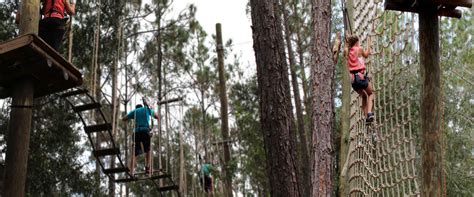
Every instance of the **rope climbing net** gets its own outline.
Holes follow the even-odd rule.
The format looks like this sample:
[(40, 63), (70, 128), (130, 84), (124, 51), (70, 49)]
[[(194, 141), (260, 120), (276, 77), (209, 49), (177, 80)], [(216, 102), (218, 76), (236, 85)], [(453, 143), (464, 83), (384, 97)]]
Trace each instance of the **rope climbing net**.
[(418, 70), (416, 50), (415, 31), (416, 18), (414, 14), (395, 12), (384, 12), (382, 0), (363, 0), (354, 2), (352, 6), (354, 23), (354, 34), (358, 35), (364, 49), (370, 36), (371, 41), (371, 54), (366, 62), (375, 93), (374, 107), (375, 121), (370, 125), (365, 125), (365, 117), (360, 107), (362, 103), (357, 92), (351, 91), (351, 106), (350, 139), (347, 168), (350, 196), (417, 196), (420, 192), (417, 177), (416, 131), (417, 117), (413, 106), (417, 106), (416, 83), (412, 81)]

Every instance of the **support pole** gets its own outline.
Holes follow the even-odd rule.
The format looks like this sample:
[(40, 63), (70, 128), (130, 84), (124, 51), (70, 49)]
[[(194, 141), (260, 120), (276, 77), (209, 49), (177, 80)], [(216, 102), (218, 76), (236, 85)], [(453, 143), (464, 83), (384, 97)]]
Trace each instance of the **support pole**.
[(9, 129), (6, 155), (5, 168), (4, 187), (3, 196), (14, 197), (21, 197), (25, 196), (25, 189), (29, 144), (31, 124), (32, 114), (32, 108), (27, 106), (32, 106), (33, 102), (33, 82), (29, 79), (24, 79), (15, 86), (13, 90), (13, 95), (12, 106), (10, 114)]
[(21, 4), (20, 23), (20, 35), (29, 34), (38, 34), (38, 27), (40, 12), (39, 14), (40, 2), (39, 0), (21, 0)]
[(442, 139), (443, 134), (441, 128), (442, 123), (441, 108), (441, 94), (440, 77), (441, 73), (439, 63), (440, 59), (439, 44), (439, 24), (436, 7), (433, 5), (423, 5), (423, 9), (420, 9), (419, 18), (420, 57), (422, 82), (421, 97), (421, 108), (422, 148), (422, 196), (444, 196), (445, 186), (445, 177), (443, 167), (443, 158)]
[[(21, 197), (25, 196), (25, 189), (27, 166), (30, 134), (32, 114), (32, 109), (34, 90), (33, 80), (29, 78), (25, 78), (18, 81), (12, 90), (12, 107), (10, 113), (9, 128), (5, 163), (4, 186), (3, 196), (14, 197)], [(39, 6), (40, 1), (36, 0), (21, 0), (20, 29), (20, 35), (29, 34), (38, 34)]]
[[(218, 56), (218, 61), (219, 83), (219, 91), (221, 103), (221, 128), (223, 140), (229, 140), (228, 115), (228, 106), (226, 91), (226, 81), (224, 67), (224, 50), (222, 42), (222, 35), (221, 24), (217, 22), (216, 27), (216, 41), (217, 43), (216, 48)], [(224, 188), (225, 197), (233, 197), (232, 188), (232, 181), (231, 176), (228, 170), (229, 168), (230, 156), (229, 143), (223, 143), (224, 155), (224, 166), (222, 170), (224, 177)]]

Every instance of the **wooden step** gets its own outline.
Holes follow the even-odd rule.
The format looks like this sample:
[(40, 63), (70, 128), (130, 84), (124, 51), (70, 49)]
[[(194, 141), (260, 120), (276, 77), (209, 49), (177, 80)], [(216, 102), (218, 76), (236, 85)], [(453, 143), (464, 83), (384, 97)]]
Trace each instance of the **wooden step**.
[(88, 91), (84, 89), (76, 89), (78, 90), (70, 91), (65, 93), (60, 96), (62, 98), (64, 98), (76, 95), (81, 94), (87, 93)]
[(78, 106), (74, 106), (73, 109), (76, 112), (80, 112), (93, 109), (97, 109), (101, 107), (102, 106), (98, 103), (90, 103), (92, 104), (87, 104)]
[(112, 129), (112, 125), (109, 123), (103, 123), (105, 124), (100, 124), (88, 126), (84, 127), (85, 132), (88, 134), (95, 132), (106, 131), (106, 130), (110, 130)]
[(149, 177), (147, 176), (137, 176), (137, 174), (135, 174), (135, 177), (119, 179), (115, 180), (115, 182), (119, 183), (123, 183), (135, 181), (153, 180), (161, 179), (166, 178), (172, 177), (170, 175), (166, 174)]
[(94, 156), (96, 157), (100, 157), (109, 155), (113, 155), (118, 154), (120, 153), (118, 148), (113, 148), (109, 149), (105, 149), (97, 150), (93, 151)]
[(114, 181), (117, 183), (125, 183), (135, 181), (137, 181), (137, 179), (133, 177), (132, 178), (128, 178), (118, 179)]
[(173, 190), (178, 190), (179, 188), (179, 186), (177, 185), (170, 185), (172, 186), (167, 186), (158, 188), (159, 191), (161, 192)]
[(151, 176), (150, 179), (153, 180), (166, 178), (168, 178), (172, 177), (168, 174), (161, 174), (163, 175)]
[(135, 175), (135, 177), (140, 178), (147, 178), (151, 180), (159, 179), (170, 178), (171, 178), (171, 175), (167, 174), (153, 175), (153, 173), (150, 177), (149, 174), (148, 174), (144, 172), (137, 172), (133, 175)]
[(124, 168), (113, 168), (105, 169), (104, 172), (105, 174), (109, 174), (120, 173), (127, 172), (130, 170), (126, 167), (122, 167)]

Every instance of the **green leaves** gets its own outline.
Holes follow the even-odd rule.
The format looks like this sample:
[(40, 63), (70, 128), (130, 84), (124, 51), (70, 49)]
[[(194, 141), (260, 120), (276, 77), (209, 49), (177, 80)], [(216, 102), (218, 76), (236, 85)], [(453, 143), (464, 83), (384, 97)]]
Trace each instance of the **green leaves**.
[(447, 194), (454, 196), (467, 196), (474, 193), (474, 180), (471, 172), (474, 167), (474, 158), (473, 153), (474, 147), (473, 124), (474, 108), (472, 108), (474, 95), (473, 83), (474, 73), (474, 65), (472, 61), (474, 58), (474, 49), (472, 43), (474, 32), (474, 19), (471, 12), (463, 12), (462, 19), (456, 19), (442, 18), (440, 34), (441, 40), (441, 64), (443, 73), (444, 107), (444, 123), (446, 156), (445, 154), (447, 181)]

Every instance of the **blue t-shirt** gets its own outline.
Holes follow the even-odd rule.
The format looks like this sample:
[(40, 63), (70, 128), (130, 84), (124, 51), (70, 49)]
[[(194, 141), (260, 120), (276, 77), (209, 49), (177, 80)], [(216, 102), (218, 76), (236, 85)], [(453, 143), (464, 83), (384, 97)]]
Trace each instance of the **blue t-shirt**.
[(209, 176), (211, 169), (212, 168), (210, 164), (205, 163), (205, 164), (202, 165), (201, 172), (202, 173), (207, 176)]
[(155, 113), (153, 109), (151, 109), (144, 107), (140, 107), (142, 108), (138, 108), (132, 111), (127, 114), (127, 118), (131, 119), (135, 119), (135, 132), (149, 132), (150, 124), (150, 116), (151, 116)]

